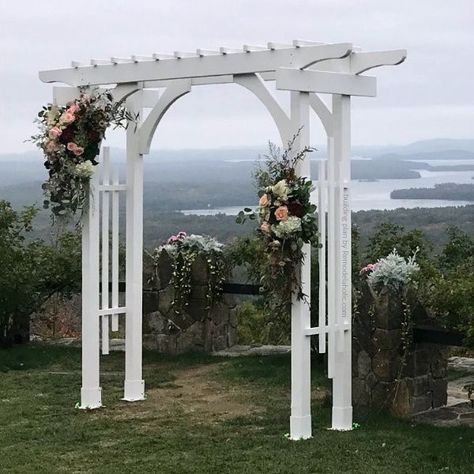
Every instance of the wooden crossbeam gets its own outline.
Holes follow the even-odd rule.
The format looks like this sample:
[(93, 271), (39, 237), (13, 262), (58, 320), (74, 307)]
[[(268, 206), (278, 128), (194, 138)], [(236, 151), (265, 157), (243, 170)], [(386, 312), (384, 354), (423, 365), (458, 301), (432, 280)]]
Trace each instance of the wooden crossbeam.
[(376, 94), (376, 77), (358, 76), (350, 74), (313, 71), (307, 71), (296, 69), (281, 68), (276, 71), (276, 89), (306, 92), (325, 93), (374, 97)]

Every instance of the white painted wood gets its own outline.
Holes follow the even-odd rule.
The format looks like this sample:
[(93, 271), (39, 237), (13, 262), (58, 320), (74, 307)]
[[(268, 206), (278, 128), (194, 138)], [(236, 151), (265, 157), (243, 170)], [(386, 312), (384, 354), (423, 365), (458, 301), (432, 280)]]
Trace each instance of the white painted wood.
[(313, 110), (319, 118), (324, 128), (327, 135), (331, 137), (333, 132), (332, 127), (332, 116), (331, 112), (321, 98), (317, 94), (313, 93), (310, 96), (310, 105)]
[[(144, 382), (142, 378), (142, 274), (143, 244), (143, 157), (139, 151), (138, 134), (132, 123), (127, 130), (127, 187), (126, 212), (126, 305), (127, 309), (126, 318), (125, 351), (125, 367), (124, 400), (129, 401), (144, 400)], [(126, 99), (127, 108), (134, 114), (141, 111), (141, 94), (137, 93)]]
[[(327, 250), (326, 241), (326, 224), (327, 202), (327, 189), (326, 170), (327, 160), (319, 162), (318, 179), (318, 217), (319, 239), (320, 239), (318, 253), (319, 277), (319, 295), (318, 318), (319, 328), (326, 328), (326, 293), (327, 289), (326, 284), (326, 254)], [(326, 353), (326, 330), (319, 333), (319, 343), (318, 345), (319, 353)]]
[[(332, 429), (339, 430), (352, 430), (352, 388), (351, 365), (351, 330), (344, 332), (343, 338), (344, 346), (342, 351), (336, 354), (333, 385)], [(334, 145), (335, 161), (339, 163), (342, 178), (348, 184), (350, 180), (350, 135), (351, 131), (350, 116), (350, 96), (336, 95), (333, 97), (334, 137)], [(337, 269), (341, 276), (339, 282), (345, 281), (345, 288), (341, 283), (339, 298), (345, 301), (346, 310), (344, 315), (340, 307), (340, 323), (346, 323), (350, 328), (351, 320), (351, 278), (350, 255), (351, 238), (350, 231), (350, 211), (345, 214), (340, 216), (340, 223), (344, 220), (344, 224), (347, 228), (347, 233), (344, 238), (341, 234), (339, 240), (338, 254), (336, 260), (338, 265)], [(344, 251), (346, 260), (345, 267), (343, 261)], [(339, 196), (344, 197), (344, 189)], [(340, 224), (338, 230), (343, 229)]]
[(99, 185), (99, 190), (102, 191), (116, 192), (121, 191), (126, 191), (127, 188), (125, 184), (110, 184), (108, 185)]
[(288, 135), (288, 131), (291, 130), (290, 119), (286, 112), (283, 109), (271, 92), (266, 86), (264, 82), (258, 74), (246, 74), (234, 76), (234, 82), (244, 87), (253, 93), (263, 104), (271, 115), (278, 129), (283, 144), (285, 145), (292, 138)]
[[(294, 440), (311, 438), (311, 380), (310, 357), (310, 338), (305, 335), (305, 330), (310, 327), (311, 271), (311, 244), (304, 244), (303, 248), (304, 260), (300, 269), (300, 281), (303, 292), (307, 295), (308, 301), (299, 300), (295, 294), (293, 298), (291, 312), (291, 401), (290, 438)], [(301, 130), (294, 144), (294, 153), (309, 145), (310, 130), (309, 113), (309, 94), (302, 92), (291, 92), (291, 117), (293, 134)], [(297, 171), (300, 176), (310, 177), (310, 161), (308, 155), (298, 167)]]
[(367, 76), (358, 76), (349, 74), (314, 71), (284, 68), (278, 68), (275, 75), (276, 81), (276, 88), (280, 90), (300, 91), (321, 93), (342, 94), (373, 97), (376, 96), (376, 78)]
[[(101, 299), (101, 309), (109, 309), (109, 223), (110, 217), (109, 213), (110, 209), (109, 191), (104, 191), (101, 193), (102, 213), (101, 218), (102, 222), (101, 257), (102, 262), (101, 269), (101, 280), (102, 284)], [(102, 183), (105, 187), (109, 184), (110, 176), (110, 151), (109, 147), (103, 147), (102, 154), (102, 163), (101, 167), (102, 175)], [(109, 354), (109, 316), (104, 314), (102, 317), (102, 354), (106, 355)]]
[(191, 88), (191, 81), (187, 79), (184, 80), (176, 81), (165, 90), (154, 107), (140, 127), (136, 138), (138, 142), (138, 153), (144, 154), (148, 154), (149, 152), (154, 133), (158, 124), (171, 105), (182, 96), (190, 92)]
[(340, 325), (329, 326), (325, 324), (321, 326), (313, 327), (305, 330), (304, 332), (306, 336), (311, 336), (316, 335), (327, 334), (330, 330), (334, 330), (344, 332), (350, 331), (350, 326), (344, 323)]
[[(291, 46), (268, 42), (267, 47), (244, 45), (243, 50), (222, 48), (218, 51), (197, 50), (193, 53), (158, 54), (101, 60), (93, 59), (88, 66), (73, 61), (72, 68), (40, 72), (40, 79), (46, 82), (63, 82), (74, 87), (54, 88), (55, 103), (62, 105), (79, 96), (78, 85), (94, 86), (117, 84), (112, 93), (116, 101), (125, 100), (130, 111), (140, 113), (139, 121), (143, 120), (143, 107), (153, 108), (145, 121), (135, 129), (132, 123), (127, 132), (127, 184), (120, 184), (115, 169), (111, 184), (109, 174), (105, 172), (103, 183), (99, 185), (95, 174), (91, 182), (91, 200), (84, 216), (83, 235), (83, 373), (81, 395), (81, 408), (95, 408), (101, 406), (101, 390), (99, 384), (99, 320), (103, 322), (103, 352), (107, 352), (108, 319), (112, 316), (112, 330), (118, 329), (118, 314), (126, 314), (126, 368), (124, 390), (124, 400), (134, 401), (144, 399), (144, 382), (142, 378), (142, 263), (143, 241), (143, 154), (148, 153), (153, 134), (164, 114), (177, 99), (190, 91), (193, 85), (236, 83), (253, 92), (265, 106), (276, 123), (284, 145), (302, 125), (301, 133), (295, 143), (295, 151), (309, 143), (309, 106), (318, 114), (328, 136), (328, 165), (320, 167), (320, 185), (318, 190), (319, 224), (322, 240), (328, 246), (319, 250), (320, 270), (319, 327), (311, 328), (309, 305), (294, 298), (292, 304), (292, 378), (290, 439), (301, 439), (311, 437), (310, 388), (310, 336), (318, 335), (321, 352), (328, 351), (328, 376), (333, 379), (333, 405), (332, 428), (345, 430), (352, 428), (351, 383), (351, 256), (350, 175), (350, 95), (374, 96), (376, 92), (375, 78), (358, 75), (378, 66), (400, 64), (406, 57), (406, 50), (374, 52), (365, 53), (347, 43), (329, 45), (296, 39)], [(119, 306), (119, 193), (127, 191), (126, 236), (126, 306)], [(276, 80), (277, 88), (291, 91), (291, 112), (289, 117), (263, 82)], [(305, 259), (300, 269), (302, 289), (310, 298), (310, 247), (304, 246)], [(103, 197), (102, 246), (102, 280), (104, 291), (99, 302), (99, 191)], [(111, 268), (112, 294), (109, 302), (109, 221), (111, 216), (112, 235)], [(333, 94), (332, 112), (314, 92)], [(301, 175), (310, 176), (309, 158), (297, 169)], [(165, 88), (163, 94), (146, 88)], [(110, 192), (113, 215), (109, 216)]]
[(99, 319), (98, 315), (99, 309), (99, 211), (98, 200), (99, 194), (97, 190), (98, 178), (97, 171), (90, 180), (90, 196), (88, 206), (84, 213), (82, 220), (82, 380), (80, 409), (91, 409), (98, 408), (102, 405), (101, 400), (100, 373), (99, 368)]
[(348, 43), (343, 43), (272, 50), (256, 51), (251, 54), (243, 52), (214, 56), (194, 57), (181, 60), (176, 59), (155, 62), (145, 61), (135, 64), (123, 63), (93, 67), (70, 68), (46, 71), (42, 71), (38, 74), (43, 82), (62, 82), (73, 86), (124, 83), (134, 83), (141, 81), (176, 79), (232, 74), (256, 73), (275, 70), (281, 67), (306, 68), (320, 61), (346, 57), (351, 53), (352, 45)]
[(405, 61), (407, 55), (407, 51), (403, 49), (398, 50), (375, 52), (356, 53), (350, 56), (350, 72), (353, 74), (360, 74), (366, 71), (377, 67), (389, 65), (398, 65)]
[[(120, 198), (118, 190), (126, 190), (126, 186), (124, 184), (122, 189), (118, 189), (119, 185), (119, 171), (117, 166), (114, 166), (112, 173), (112, 178), (113, 188), (111, 189), (112, 193), (112, 307), (116, 309), (119, 305), (119, 241), (120, 237), (119, 230), (119, 212)], [(112, 314), (112, 331), (119, 331), (119, 317), (118, 312)]]
[(335, 170), (334, 147), (334, 138), (328, 135), (327, 144), (328, 161), (327, 166), (328, 207), (327, 228), (327, 307), (328, 333), (328, 378), (332, 379), (334, 375), (335, 357), (335, 331), (336, 319), (335, 321), (336, 303), (336, 251), (335, 233), (336, 226), (335, 203)]
[(107, 315), (114, 315), (125, 314), (127, 311), (127, 307), (122, 306), (112, 306), (112, 307), (104, 309), (99, 310), (99, 314), (100, 316)]

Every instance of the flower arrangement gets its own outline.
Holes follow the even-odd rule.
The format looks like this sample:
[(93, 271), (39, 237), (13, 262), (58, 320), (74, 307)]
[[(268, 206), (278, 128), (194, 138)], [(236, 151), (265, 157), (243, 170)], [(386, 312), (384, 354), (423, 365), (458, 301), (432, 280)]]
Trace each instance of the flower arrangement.
[(395, 248), (387, 257), (379, 259), (375, 264), (369, 264), (361, 270), (361, 274), (366, 276), (369, 286), (378, 292), (382, 287), (386, 287), (393, 291), (399, 291), (414, 281), (414, 277), (420, 268), (416, 261), (416, 251), (412, 256), (407, 259), (399, 256)]
[(192, 273), (193, 263), (200, 257), (204, 258), (207, 266), (207, 290), (206, 294), (207, 306), (209, 309), (218, 299), (222, 293), (222, 286), (228, 270), (223, 250), (223, 244), (210, 236), (192, 234), (188, 235), (183, 230), (176, 235), (172, 235), (166, 243), (158, 247), (151, 255), (157, 267), (159, 259), (162, 252), (166, 252), (171, 258), (173, 262), (172, 284), (174, 288), (174, 295), (173, 306), (176, 313), (184, 313), (189, 303), (189, 298), (191, 293)]
[(54, 216), (70, 216), (78, 211), (82, 211), (88, 195), (88, 187), (90, 179), (94, 172), (94, 167), (99, 163), (95, 160), (100, 150), (100, 144), (105, 135), (106, 130), (112, 123), (117, 127), (126, 128), (128, 120), (135, 120), (122, 103), (114, 103), (110, 92), (95, 92), (88, 94), (83, 90), (78, 98), (68, 103), (64, 108), (51, 104), (45, 105), (38, 114), (37, 122), (39, 126), (39, 133), (31, 137), (32, 141), (42, 150), (45, 158), (44, 165), (49, 175), (48, 179), (42, 186), (45, 195), (44, 208), (50, 208)]
[(241, 224), (247, 218), (258, 221), (257, 232), (260, 244), (260, 292), (265, 295), (265, 304), (269, 313), (286, 317), (288, 306), (294, 293), (300, 300), (305, 297), (302, 291), (298, 269), (304, 259), (303, 244), (317, 244), (318, 240), (317, 220), (315, 214), (316, 206), (311, 203), (310, 197), (313, 187), (311, 180), (298, 175), (297, 166), (312, 149), (306, 148), (298, 152), (292, 152), (296, 135), (283, 151), (270, 143), (269, 154), (265, 156), (265, 166), (257, 170), (255, 176), (259, 199), (259, 205), (255, 212), (248, 208), (240, 212), (236, 221)]

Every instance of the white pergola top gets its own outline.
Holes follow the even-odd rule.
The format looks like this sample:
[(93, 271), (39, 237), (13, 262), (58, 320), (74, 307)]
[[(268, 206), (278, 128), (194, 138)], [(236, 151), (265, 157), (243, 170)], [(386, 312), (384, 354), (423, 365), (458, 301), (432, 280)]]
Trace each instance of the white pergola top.
[(264, 80), (275, 80), (275, 72), (284, 68), (353, 75), (358, 75), (370, 69), (385, 65), (397, 65), (406, 59), (406, 50), (399, 50), (375, 52), (363, 52), (349, 43), (326, 44), (299, 40), (294, 40), (291, 45), (268, 43), (266, 47), (246, 45), (240, 50), (221, 47), (214, 51), (198, 49), (194, 52), (182, 52), (176, 51), (172, 54), (163, 54), (155, 53), (149, 56), (132, 55), (128, 58), (113, 57), (108, 60), (92, 59), (89, 64), (83, 64), (73, 61), (70, 68), (41, 71), (38, 75), (43, 82), (51, 83), (55, 82), (64, 83), (74, 87), (141, 82), (143, 88), (165, 87), (167, 81), (182, 79), (192, 79), (192, 85), (211, 84), (233, 82), (233, 76), (245, 74), (260, 74)]

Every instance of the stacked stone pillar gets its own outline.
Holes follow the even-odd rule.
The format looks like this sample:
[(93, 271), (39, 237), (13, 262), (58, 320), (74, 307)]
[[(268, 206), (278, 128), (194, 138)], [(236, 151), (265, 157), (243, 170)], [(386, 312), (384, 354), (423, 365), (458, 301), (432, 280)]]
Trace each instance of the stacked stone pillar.
[[(426, 323), (427, 315), (411, 295), (402, 298), (400, 294), (394, 293), (385, 288), (376, 294), (364, 285), (358, 298), (359, 304), (354, 318), (353, 329), (353, 386), (354, 406), (360, 409), (385, 409), (399, 416), (408, 416), (445, 405), (447, 401), (447, 349), (443, 346), (425, 343), (414, 343), (411, 328), (415, 324)], [(408, 301), (409, 307), (404, 306), (403, 300)]]

